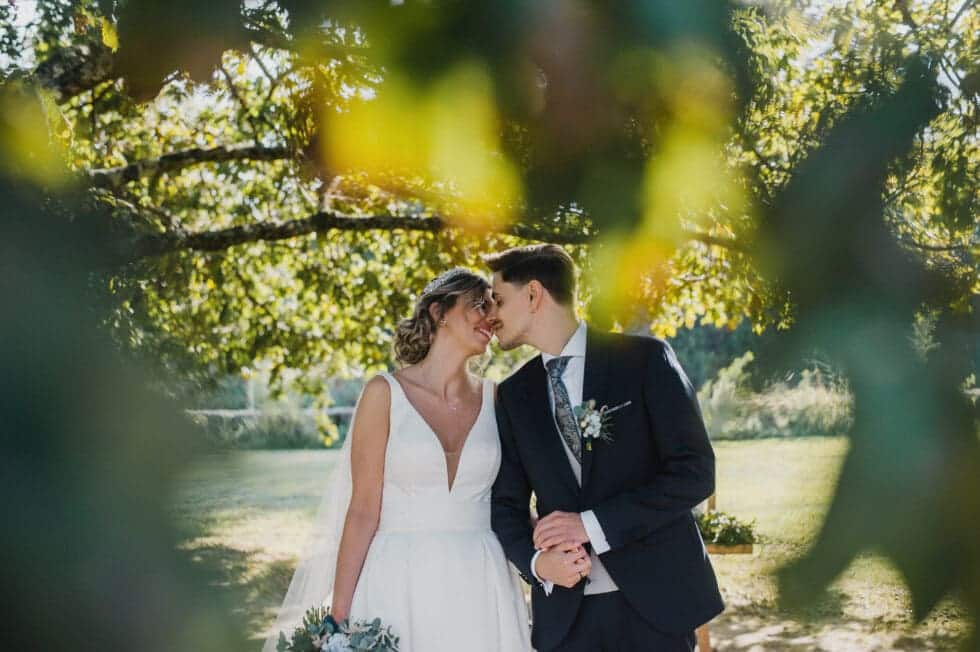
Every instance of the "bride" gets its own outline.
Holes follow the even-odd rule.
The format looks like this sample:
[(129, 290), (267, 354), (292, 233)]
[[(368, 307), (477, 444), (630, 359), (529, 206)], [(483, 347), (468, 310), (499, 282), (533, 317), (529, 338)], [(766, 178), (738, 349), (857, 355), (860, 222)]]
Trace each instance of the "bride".
[(516, 573), (511, 569), (490, 526), (491, 488), (500, 465), (501, 453), (493, 404), (495, 385), (467, 372), (467, 360), (485, 352), (493, 331), (487, 315), (492, 299), (487, 280), (468, 270), (457, 267), (436, 277), (423, 291), (410, 318), (399, 323), (395, 337), (395, 355), (405, 366), (394, 374), (383, 373), (371, 379), (362, 392), (342, 455), (315, 521), (313, 548), (296, 572), (264, 652), (274, 652), (278, 630), (289, 632), (301, 623), (304, 610), (321, 603), (329, 605), (336, 621), (381, 619), (400, 639), (400, 652), (480, 651), (517, 652), (530, 650), (528, 612)]

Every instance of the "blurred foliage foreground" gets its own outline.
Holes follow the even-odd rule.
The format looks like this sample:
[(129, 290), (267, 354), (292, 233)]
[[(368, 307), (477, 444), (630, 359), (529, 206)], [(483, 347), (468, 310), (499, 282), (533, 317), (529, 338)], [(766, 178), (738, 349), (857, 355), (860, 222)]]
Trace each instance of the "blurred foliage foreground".
[[(597, 325), (651, 323), (659, 334), (696, 321), (734, 328), (741, 320), (788, 329), (758, 360), (778, 365), (816, 348), (844, 373), (855, 400), (851, 443), (834, 500), (815, 546), (779, 574), (784, 604), (794, 607), (815, 596), (863, 550), (876, 549), (890, 558), (909, 583), (917, 618), (948, 593), (959, 595), (975, 620), (980, 612), (980, 454), (974, 407), (963, 390), (977, 368), (979, 13), (974, 2), (727, 3), (723, 2), (389, 2), (43, 0), (0, 4), (0, 203), (3, 467), (7, 530), (2, 543), (9, 646), (21, 649), (74, 648), (232, 649), (239, 634), (224, 605), (208, 598), (205, 580), (173, 552), (174, 537), (162, 512), (174, 474), (191, 454), (173, 407), (159, 404), (131, 354), (185, 376), (240, 370), (258, 360), (328, 375), (357, 375), (388, 364), (391, 325), (434, 271), (457, 262), (473, 264), (479, 252), (529, 240), (568, 244), (584, 269), (583, 309)], [(915, 315), (932, 318), (935, 345), (924, 354), (911, 344)], [(72, 614), (68, 626), (55, 626), (50, 614)]]

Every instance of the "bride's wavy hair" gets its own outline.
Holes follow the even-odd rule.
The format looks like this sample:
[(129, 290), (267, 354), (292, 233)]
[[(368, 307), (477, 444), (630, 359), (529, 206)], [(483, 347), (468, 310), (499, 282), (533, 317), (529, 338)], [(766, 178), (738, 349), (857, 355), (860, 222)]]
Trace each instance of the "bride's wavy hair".
[[(394, 336), (394, 353), (397, 360), (404, 365), (414, 364), (424, 359), (430, 349), (437, 327), (437, 323), (447, 311), (453, 308), (461, 297), (468, 300), (478, 300), (490, 286), (488, 280), (467, 268), (457, 267), (442, 273), (427, 285), (417, 299), (411, 317), (402, 320), (398, 323)], [(433, 318), (430, 307), (437, 304), (437, 318)]]

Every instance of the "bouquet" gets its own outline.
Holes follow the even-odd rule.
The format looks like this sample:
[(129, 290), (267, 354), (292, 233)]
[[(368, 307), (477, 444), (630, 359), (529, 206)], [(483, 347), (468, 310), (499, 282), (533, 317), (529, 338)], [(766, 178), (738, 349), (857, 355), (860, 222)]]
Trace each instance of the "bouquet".
[(291, 639), (287, 639), (284, 633), (280, 632), (276, 652), (397, 652), (399, 638), (393, 634), (390, 626), (383, 626), (380, 619), (376, 618), (372, 621), (357, 621), (350, 623), (347, 619), (339, 623), (330, 615), (328, 607), (314, 607), (306, 611), (302, 625), (294, 630)]

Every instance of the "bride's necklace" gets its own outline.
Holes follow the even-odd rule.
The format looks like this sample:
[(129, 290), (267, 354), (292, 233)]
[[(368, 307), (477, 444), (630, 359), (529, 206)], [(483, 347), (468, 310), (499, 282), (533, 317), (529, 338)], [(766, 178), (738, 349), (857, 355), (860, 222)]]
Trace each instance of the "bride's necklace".
[[(439, 393), (430, 389), (428, 391), (453, 414), (454, 418), (458, 416), (459, 411), (464, 401), (458, 398), (454, 400), (444, 397)], [(422, 385), (428, 389), (430, 386), (428, 382)]]
[[(456, 429), (460, 427), (465, 416), (461, 411), (466, 406), (464, 398), (449, 399), (443, 396), (442, 394), (431, 389), (432, 385), (428, 381), (424, 374), (416, 384), (422, 388), (436, 401), (447, 408), (449, 418)], [(456, 456), (461, 453), (461, 445), (457, 450), (447, 451), (443, 444), (443, 451), (446, 457)]]

